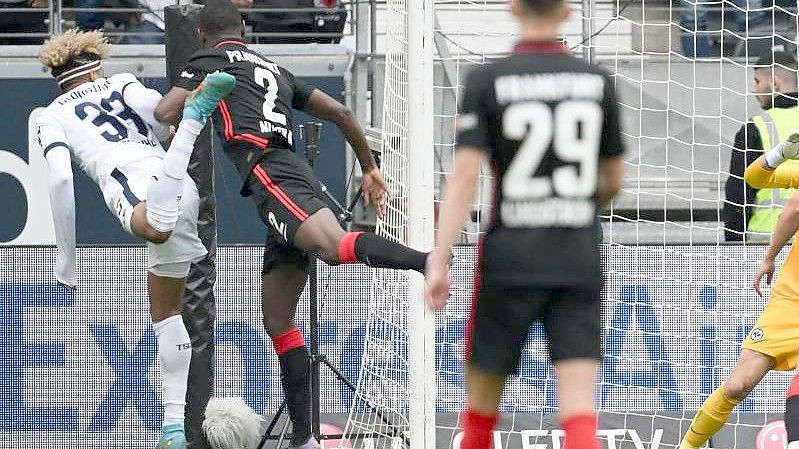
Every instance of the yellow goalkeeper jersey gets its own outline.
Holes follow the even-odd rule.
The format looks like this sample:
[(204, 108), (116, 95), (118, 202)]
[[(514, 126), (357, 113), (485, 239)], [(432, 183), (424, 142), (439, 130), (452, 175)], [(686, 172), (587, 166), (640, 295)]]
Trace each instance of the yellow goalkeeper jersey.
[[(799, 160), (788, 160), (781, 164), (774, 170), (768, 170), (763, 167), (762, 156), (747, 167), (745, 174), (745, 181), (754, 188), (762, 189), (767, 188), (799, 188)], [(771, 295), (799, 300), (799, 251), (796, 244), (792, 244), (787, 257), (771, 290)], [(799, 232), (794, 237), (794, 242), (797, 242), (796, 236)]]
[[(799, 245), (795, 235), (788, 255), (771, 290), (771, 295), (755, 325), (743, 343), (741, 348), (752, 350), (773, 357), (775, 362), (774, 370), (791, 370), (795, 368), (797, 360), (797, 347), (799, 347)], [(799, 162), (791, 160), (783, 163), (775, 171), (766, 170), (762, 164), (762, 155), (745, 170), (745, 181), (755, 188), (799, 188)]]

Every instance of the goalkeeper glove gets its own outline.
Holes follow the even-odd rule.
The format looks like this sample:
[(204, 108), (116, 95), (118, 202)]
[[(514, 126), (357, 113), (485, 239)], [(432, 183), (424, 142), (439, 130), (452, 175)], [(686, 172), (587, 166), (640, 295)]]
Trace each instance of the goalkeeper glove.
[(764, 155), (767, 165), (772, 168), (775, 168), (786, 159), (794, 159), (799, 157), (799, 130), (798, 130), (791, 133), (786, 140), (782, 141), (775, 147)]

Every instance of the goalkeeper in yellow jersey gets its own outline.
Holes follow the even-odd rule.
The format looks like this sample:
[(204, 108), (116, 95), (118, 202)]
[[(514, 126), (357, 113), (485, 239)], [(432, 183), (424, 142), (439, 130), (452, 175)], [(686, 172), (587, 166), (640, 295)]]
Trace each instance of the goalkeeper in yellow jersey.
[[(799, 249), (793, 244), (772, 289), (770, 298), (757, 322), (743, 344), (738, 360), (729, 378), (707, 398), (693, 420), (679, 447), (681, 449), (695, 449), (701, 447), (723, 426), (734, 407), (743, 400), (770, 370), (787, 371), (796, 368), (799, 349)], [(776, 147), (758, 158), (747, 167), (744, 178), (748, 184), (755, 188), (799, 188), (799, 164), (792, 162), (783, 164), (786, 160), (796, 158), (799, 153), (799, 133), (795, 132)], [(765, 276), (766, 283), (770, 285), (775, 269), (775, 259), (783, 247), (799, 230), (799, 195), (794, 195), (789, 201), (779, 219), (767, 251), (754, 277), (754, 290), (761, 296), (761, 282)], [(785, 422), (787, 433), (788, 449), (799, 449), (799, 374), (792, 379), (787, 391)]]

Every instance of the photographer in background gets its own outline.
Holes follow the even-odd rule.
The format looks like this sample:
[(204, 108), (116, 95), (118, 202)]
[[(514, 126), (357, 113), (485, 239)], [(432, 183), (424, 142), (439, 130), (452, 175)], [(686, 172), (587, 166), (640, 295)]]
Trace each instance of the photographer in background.
[[(754, 83), (752, 91), (763, 111), (749, 119), (736, 134), (730, 160), (729, 175), (725, 187), (725, 199), (721, 215), (724, 222), (725, 241), (768, 242), (786, 202), (794, 193), (793, 189), (755, 189), (745, 183), (743, 178), (746, 167), (761, 155), (786, 138), (799, 121), (799, 109), (797, 101), (797, 62), (794, 56), (785, 52), (769, 52), (757, 61), (754, 70)], [(790, 161), (785, 164), (799, 162)]]

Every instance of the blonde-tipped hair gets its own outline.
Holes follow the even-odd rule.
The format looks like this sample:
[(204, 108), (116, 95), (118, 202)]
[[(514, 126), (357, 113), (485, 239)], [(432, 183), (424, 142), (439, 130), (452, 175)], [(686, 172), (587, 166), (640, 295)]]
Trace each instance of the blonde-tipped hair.
[(106, 37), (99, 31), (92, 31), (86, 32), (73, 29), (59, 36), (53, 37), (45, 43), (39, 56), (39, 59), (43, 65), (52, 68), (60, 67), (81, 56), (89, 54), (96, 55), (98, 59), (106, 59), (110, 53), (110, 45)]

